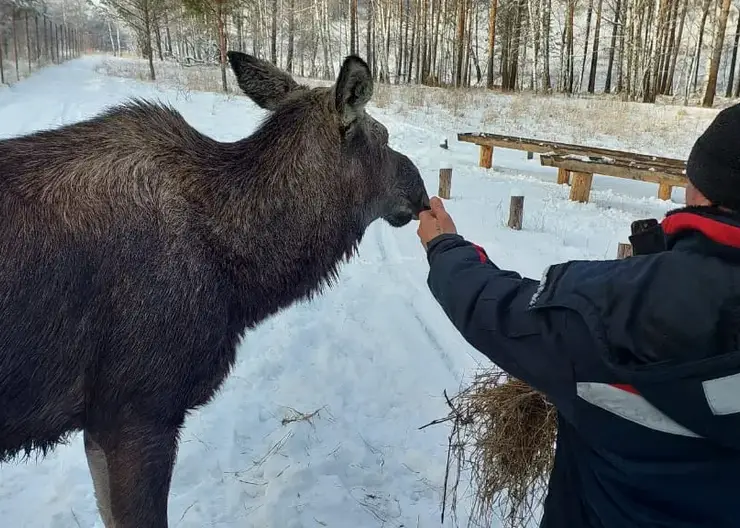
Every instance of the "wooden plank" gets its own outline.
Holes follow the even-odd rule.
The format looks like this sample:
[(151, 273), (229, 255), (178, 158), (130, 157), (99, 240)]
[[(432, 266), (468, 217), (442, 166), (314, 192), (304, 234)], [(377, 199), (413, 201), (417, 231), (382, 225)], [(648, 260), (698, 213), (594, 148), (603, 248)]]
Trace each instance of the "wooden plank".
[[(683, 182), (687, 181), (684, 170), (674, 167), (656, 165), (651, 163), (622, 160), (609, 160), (597, 158), (593, 159), (580, 159), (572, 155), (550, 154), (541, 154), (540, 158), (546, 157), (561, 162), (568, 162), (581, 163), (590, 167), (595, 165), (617, 167), (626, 170), (632, 170), (636, 173), (653, 173), (663, 175), (660, 177), (672, 178), (676, 181)], [(597, 169), (594, 172), (601, 174)]]
[(573, 172), (585, 172), (654, 183), (665, 183), (673, 186), (686, 187), (688, 181), (686, 177), (658, 170), (651, 170), (647, 167), (631, 166), (624, 164), (595, 162), (559, 156), (543, 155), (540, 158), (541, 165), (561, 168)]
[(567, 170), (561, 167), (559, 169), (558, 167), (558, 172), (557, 183), (560, 184), (569, 184), (570, 182), (570, 171)]
[(631, 170), (637, 173), (642, 172), (659, 175), (664, 178), (671, 178), (677, 181), (686, 183), (688, 181), (682, 170), (678, 170), (672, 167), (660, 167), (652, 164), (640, 162), (628, 162), (621, 160), (615, 160), (609, 161), (602, 159), (585, 159), (570, 155), (547, 154), (540, 157), (548, 157), (559, 162), (570, 162), (581, 163), (590, 167), (595, 166), (607, 166), (616, 167), (627, 170)]
[(562, 154), (590, 155), (641, 161), (679, 167), (685, 167), (685, 160), (670, 158), (631, 152), (550, 141), (545, 141), (529, 138), (482, 133), (460, 133), (457, 140), (480, 145), (484, 144), (499, 147), (542, 153), (557, 151)]
[(549, 141), (545, 141), (529, 138), (483, 133), (458, 133), (458, 141), (471, 143), (479, 145), (486, 145), (538, 153), (542, 154), (553, 153), (564, 155), (571, 154), (610, 158), (616, 160), (643, 162), (655, 166), (662, 166), (685, 170), (686, 161), (682, 160), (638, 153)]
[(593, 174), (585, 172), (573, 171), (572, 174), (572, 184), (570, 194), (570, 200), (584, 203), (588, 202), (590, 194), (592, 182)]
[(489, 169), (492, 167), (493, 153), (493, 147), (486, 145), (481, 145), (480, 147), (479, 166)]

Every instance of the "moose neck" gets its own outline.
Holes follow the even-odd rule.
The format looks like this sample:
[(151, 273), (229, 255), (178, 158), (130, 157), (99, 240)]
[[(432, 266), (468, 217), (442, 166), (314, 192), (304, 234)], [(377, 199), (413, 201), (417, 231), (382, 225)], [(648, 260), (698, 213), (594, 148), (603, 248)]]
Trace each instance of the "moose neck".
[(251, 137), (232, 144), (223, 144), (225, 165), (219, 173), (222, 183), (215, 193), (214, 213), (217, 219), (213, 231), (230, 256), (227, 267), (242, 293), (247, 324), (253, 323), (296, 301), (308, 298), (336, 279), (339, 265), (353, 254), (367, 226), (367, 220), (363, 218), (363, 201), (355, 189), (342, 178), (340, 151), (320, 144), (310, 145), (297, 136), (286, 137), (261, 130)]

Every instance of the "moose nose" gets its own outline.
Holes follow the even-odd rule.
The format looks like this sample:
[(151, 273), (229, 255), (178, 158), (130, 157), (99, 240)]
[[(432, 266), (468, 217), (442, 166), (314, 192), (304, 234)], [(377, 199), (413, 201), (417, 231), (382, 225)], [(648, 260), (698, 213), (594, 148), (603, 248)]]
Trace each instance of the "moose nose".
[(418, 199), (414, 201), (413, 206), (414, 209), (413, 218), (418, 221), (420, 212), (431, 209), (430, 204), (430, 200), (428, 195), (425, 189), (423, 189), (421, 195)]

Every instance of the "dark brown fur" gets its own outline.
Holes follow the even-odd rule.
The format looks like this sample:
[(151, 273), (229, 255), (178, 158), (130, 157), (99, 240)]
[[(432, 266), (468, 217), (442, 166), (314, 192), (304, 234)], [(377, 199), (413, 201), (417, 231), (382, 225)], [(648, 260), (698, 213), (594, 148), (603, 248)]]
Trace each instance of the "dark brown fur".
[(347, 58), (334, 88), (307, 89), (268, 63), (231, 51), (228, 58), (244, 92), (271, 113), (255, 134), (234, 143), (219, 143), (195, 131), (171, 108), (140, 101), (117, 107), (91, 120), (0, 142), (0, 459), (51, 449), (73, 432), (82, 430), (101, 515), (108, 528), (161, 528), (167, 526), (167, 498), (179, 431), (188, 410), (209, 402), (234, 364), (236, 345), (245, 332), (279, 310), (315, 294), (336, 277), (338, 263), (352, 255), (367, 226), (379, 217), (400, 228), (429, 204), (418, 170), (406, 157), (387, 147), (387, 130), (363, 111), (373, 89), (366, 64), (356, 57)]

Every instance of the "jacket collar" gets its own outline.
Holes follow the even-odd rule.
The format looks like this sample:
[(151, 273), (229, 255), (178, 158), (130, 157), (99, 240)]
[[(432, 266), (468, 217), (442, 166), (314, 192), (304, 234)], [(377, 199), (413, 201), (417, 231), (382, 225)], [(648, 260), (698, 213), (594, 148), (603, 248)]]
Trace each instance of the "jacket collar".
[(668, 212), (661, 225), (665, 234), (670, 238), (676, 238), (688, 232), (698, 232), (716, 243), (734, 248), (740, 249), (740, 215), (724, 211), (715, 207), (698, 207), (694, 206), (675, 210)]
[(723, 210), (716, 207), (698, 206), (692, 206), (669, 211), (661, 223), (661, 228), (665, 236), (666, 249), (685, 249), (689, 251), (715, 255), (725, 259), (740, 260), (740, 214)]

